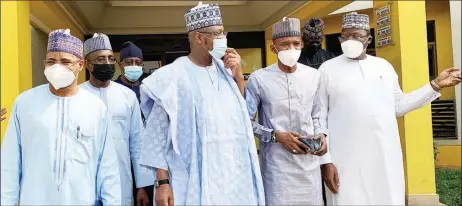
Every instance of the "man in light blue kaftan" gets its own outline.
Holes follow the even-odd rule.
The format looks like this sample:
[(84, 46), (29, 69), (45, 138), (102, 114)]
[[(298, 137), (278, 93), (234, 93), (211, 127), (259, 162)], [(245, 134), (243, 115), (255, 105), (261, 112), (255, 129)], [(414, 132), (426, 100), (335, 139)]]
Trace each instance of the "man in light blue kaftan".
[[(140, 107), (135, 93), (128, 88), (111, 80), (115, 71), (115, 64), (116, 62), (109, 39), (105, 34), (95, 34), (93, 38), (88, 39), (84, 44), (84, 53), (87, 60), (87, 68), (90, 72), (90, 80), (81, 84), (80, 88), (90, 92), (103, 101), (107, 107), (109, 120), (108, 137), (113, 138), (119, 164), (121, 185), (122, 185), (122, 205), (126, 205), (131, 206), (133, 201), (132, 176), (131, 164), (133, 163), (133, 168), (137, 185), (141, 185), (143, 180), (139, 178), (140, 167), (138, 163), (140, 148), (140, 138), (142, 130), (142, 121)], [(148, 175), (152, 178), (153, 173), (144, 173)], [(148, 195), (144, 195), (146, 199)]]
[[(161, 68), (143, 81), (141, 88), (141, 108), (147, 120), (140, 160), (140, 164), (156, 169), (157, 180), (155, 197), (157, 205), (264, 205), (264, 194), (257, 153), (250, 120), (242, 93), (243, 76), (240, 66), (240, 58), (234, 49), (227, 48), (225, 34), (223, 30), (219, 7), (215, 4), (204, 5), (200, 4), (188, 11), (185, 16), (188, 26), (188, 32), (191, 49), (191, 54), (177, 59), (172, 63)], [(201, 18), (191, 19), (196, 13), (212, 15)], [(224, 56), (224, 62), (219, 59)], [(231, 73), (225, 67), (231, 69)]]
[[(278, 55), (278, 62), (253, 72), (248, 81), (246, 89), (246, 98), (249, 111), (253, 121), (254, 132), (261, 142), (262, 172), (267, 205), (322, 205), (322, 181), (318, 155), (323, 155), (326, 151), (326, 145), (319, 151), (315, 151), (311, 154), (303, 151), (301, 142), (296, 138), (303, 137), (313, 137), (320, 134), (326, 134), (319, 123), (320, 111), (316, 96), (320, 83), (320, 73), (313, 68), (297, 63), (303, 46), (300, 29), (300, 20), (293, 18), (287, 18), (273, 25), (273, 44), (270, 49)], [(258, 122), (254, 119), (258, 109)]]
[(79, 89), (76, 78), (83, 65), (82, 57), (83, 43), (75, 37), (71, 36), (69, 30), (57, 30), (50, 33), (44, 73), (50, 84), (42, 85), (21, 93), (15, 101), (1, 150), (1, 205), (67, 205), (92, 205), (100, 201), (105, 205), (121, 205), (120, 193), (121, 187), (117, 160), (112, 138), (107, 138), (107, 109), (101, 101), (89, 92)]

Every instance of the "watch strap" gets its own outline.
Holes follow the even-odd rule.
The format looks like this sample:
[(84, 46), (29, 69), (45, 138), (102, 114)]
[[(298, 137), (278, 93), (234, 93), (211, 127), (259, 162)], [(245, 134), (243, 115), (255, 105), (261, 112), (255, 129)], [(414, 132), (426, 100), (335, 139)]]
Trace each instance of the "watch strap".
[(169, 184), (169, 180), (168, 179), (164, 179), (162, 180), (156, 180), (155, 188), (157, 188), (162, 185), (167, 184)]

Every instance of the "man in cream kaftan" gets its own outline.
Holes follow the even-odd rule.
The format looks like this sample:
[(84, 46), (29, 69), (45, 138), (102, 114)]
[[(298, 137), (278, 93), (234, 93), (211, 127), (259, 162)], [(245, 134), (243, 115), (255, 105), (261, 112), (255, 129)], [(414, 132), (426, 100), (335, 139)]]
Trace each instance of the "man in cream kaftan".
[(322, 159), (321, 164), (334, 163), (337, 168), (340, 182), (338, 194), (333, 194), (326, 188), (328, 205), (404, 205), (404, 174), (398, 126), (396, 118), (402, 116), (406, 113), (428, 104), (440, 96), (429, 84), (409, 94), (404, 94), (400, 88), (397, 75), (392, 65), (383, 59), (371, 56), (363, 60), (353, 60), (342, 55), (323, 64), (320, 68), (322, 83), (319, 93), (322, 110), (321, 117), (323, 125), (329, 127), (329, 152)]
[(398, 126), (396, 118), (430, 103), (440, 96), (439, 89), (460, 83), (460, 72), (455, 69), (446, 69), (437, 78), (421, 88), (409, 94), (403, 93), (399, 85), (398, 77), (392, 65), (382, 58), (366, 55), (366, 48), (372, 41), (369, 24), (369, 17), (364, 14), (353, 12), (343, 16), (342, 34), (339, 39), (344, 54), (324, 63), (320, 68), (321, 76), (321, 86), (319, 92), (321, 111), (321, 125), (329, 129), (329, 152), (321, 158), (323, 178), (330, 190), (327, 195), (329, 204), (338, 205), (405, 205), (404, 174)]

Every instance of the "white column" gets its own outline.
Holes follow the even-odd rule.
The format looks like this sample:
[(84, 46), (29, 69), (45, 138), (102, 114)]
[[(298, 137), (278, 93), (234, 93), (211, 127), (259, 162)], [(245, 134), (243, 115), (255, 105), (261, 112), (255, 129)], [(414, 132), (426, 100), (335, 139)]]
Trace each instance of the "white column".
[[(451, 26), (452, 32), (452, 40), (453, 52), (454, 66), (458, 68), (462, 68), (461, 65), (461, 1), (449, 1), (450, 3)], [(457, 117), (458, 133), (458, 137), (459, 143), (461, 140), (461, 135), (462, 127), (461, 129), (462, 120), (461, 97), (462, 99), (461, 92), (462, 88), (460, 84), (456, 88), (456, 97)]]

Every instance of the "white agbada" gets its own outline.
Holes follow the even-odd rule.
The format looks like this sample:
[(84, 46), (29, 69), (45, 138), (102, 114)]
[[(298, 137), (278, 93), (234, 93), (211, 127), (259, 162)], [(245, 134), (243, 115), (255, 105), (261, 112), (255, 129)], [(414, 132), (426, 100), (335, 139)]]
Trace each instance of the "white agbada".
[(97, 199), (102, 200), (103, 205), (121, 205), (120, 192), (121, 188), (119, 171), (112, 138), (106, 138), (108, 129), (106, 108), (102, 102), (90, 93), (81, 89), (74, 96), (66, 97), (59, 97), (52, 94), (48, 83), (23, 92), (16, 99), (10, 117), (1, 149), (1, 205), (16, 205), (18, 200), (20, 205), (93, 205)]
[[(80, 87), (92, 93), (102, 100), (108, 109), (109, 122), (108, 137), (114, 138), (114, 143), (119, 163), (122, 189), (122, 205), (132, 205), (133, 193), (131, 166), (133, 163), (133, 169), (137, 187), (146, 186), (146, 184), (143, 184), (143, 179), (140, 174), (142, 170), (138, 163), (141, 145), (140, 146), (142, 127), (141, 110), (135, 93), (128, 88), (120, 84), (111, 81), (108, 87), (104, 88), (99, 88), (93, 87), (88, 81), (81, 84)], [(151, 176), (152, 176), (152, 173), (147, 173)]]
[(322, 82), (319, 93), (321, 108), (321, 122), (324, 127), (328, 126), (329, 132), (329, 152), (321, 158), (321, 163), (334, 163), (338, 170), (340, 186), (338, 194), (334, 196), (326, 186), (328, 205), (405, 205), (405, 186), (402, 155), (397, 121), (396, 117), (400, 117), (409, 112), (428, 104), (441, 95), (428, 84), (411, 93), (404, 94), (399, 85), (398, 76), (390, 63), (381, 58), (369, 56), (364, 60), (352, 60), (342, 55), (324, 63), (320, 68)]
[(267, 205), (322, 205), (322, 185), (319, 161), (319, 157), (312, 155), (295, 155), (286, 150), (280, 143), (271, 143), (272, 131), (277, 130), (287, 132), (294, 131), (305, 137), (311, 137), (315, 134), (326, 133), (319, 124), (320, 109), (316, 102), (316, 93), (320, 84), (320, 75), (318, 71), (310, 67), (298, 63), (296, 71), (292, 73), (286, 73), (280, 70), (277, 63), (251, 73), (246, 89), (246, 99), (250, 116), (254, 118), (258, 109), (258, 122), (252, 121), (254, 133), (260, 140), (262, 164), (262, 174)]

